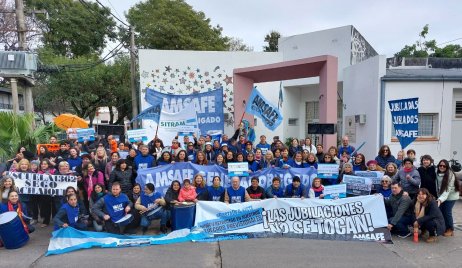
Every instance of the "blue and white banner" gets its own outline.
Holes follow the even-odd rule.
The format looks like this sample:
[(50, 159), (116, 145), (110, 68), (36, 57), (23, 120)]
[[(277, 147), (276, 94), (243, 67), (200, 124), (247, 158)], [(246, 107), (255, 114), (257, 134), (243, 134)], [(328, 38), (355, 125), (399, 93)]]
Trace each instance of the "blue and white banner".
[(231, 204), (229, 205), (221, 202), (205, 201), (198, 202), (196, 206), (195, 227), (206, 233), (212, 233), (216, 237), (223, 235), (228, 235), (242, 239), (256, 237), (278, 237), (282, 236), (309, 239), (373, 241), (384, 242), (391, 242), (390, 232), (385, 228), (388, 223), (382, 196), (361, 196), (334, 200), (289, 198), (267, 199), (260, 201)]
[(249, 167), (248, 162), (229, 162), (228, 165), (228, 174), (230, 177), (239, 176), (245, 176), (245, 177), (249, 176)]
[(108, 233), (84, 231), (77, 230), (71, 227), (62, 228), (52, 233), (46, 256), (61, 254), (74, 251), (81, 249), (85, 249), (93, 247), (109, 248), (126, 247), (169, 244), (174, 243), (195, 241), (206, 238), (206, 233), (200, 233), (192, 232), (188, 229), (183, 229), (171, 232), (167, 235), (145, 236), (136, 236), (120, 235)]
[(347, 189), (346, 188), (346, 184), (342, 184), (344, 183), (341, 184), (325, 186), (324, 189), (323, 193), (324, 195), (324, 199), (333, 199), (346, 198), (346, 193)]
[[(145, 97), (146, 101), (152, 106), (146, 109), (146, 110), (150, 109), (149, 117), (154, 117), (153, 112), (160, 116), (161, 111), (169, 113), (176, 113), (182, 110), (191, 103), (193, 104), (196, 111), (201, 133), (205, 134), (209, 131), (219, 130), (224, 131), (223, 91), (223, 89), (219, 89), (207, 92), (187, 95), (174, 95), (161, 93), (158, 91), (151, 89), (147, 89)], [(158, 116), (157, 118), (157, 122), (159, 122)], [(143, 111), (140, 115), (145, 112)]]
[(127, 134), (129, 142), (133, 143), (141, 141), (143, 141), (145, 144), (148, 140), (147, 129), (135, 129), (133, 130), (127, 130)]
[(192, 103), (191, 103), (182, 110), (178, 112), (174, 113), (169, 113), (162, 110), (159, 122), (159, 130), (162, 132), (172, 132), (176, 134), (180, 132), (191, 132), (196, 133), (199, 131), (198, 127), (198, 123), (197, 114)]
[(339, 174), (339, 165), (337, 164), (318, 164), (317, 174), (319, 178), (324, 179), (337, 179)]
[(95, 139), (95, 130), (92, 128), (87, 128), (85, 129), (77, 129), (76, 132), (77, 136), (77, 140), (80, 142), (89, 141), (94, 141)]
[(372, 187), (372, 182), (371, 178), (367, 177), (344, 175), (343, 177), (343, 181), (346, 185), (347, 190), (347, 194), (354, 195), (369, 195), (371, 191)]
[(380, 171), (355, 171), (354, 175), (356, 176), (363, 177), (367, 177), (371, 179), (372, 183), (372, 190), (378, 190), (381, 185), (381, 180), (384, 175), (384, 172)]
[[(177, 180), (181, 183), (187, 178), (192, 180), (195, 175), (200, 172), (204, 174), (204, 178), (207, 185), (212, 185), (213, 177), (218, 175), (221, 179), (223, 187), (227, 187), (230, 186), (230, 178), (227, 170), (219, 166), (215, 165), (202, 166), (187, 162), (185, 163), (177, 163), (151, 168), (139, 170), (136, 180), (143, 188), (146, 183), (153, 183), (157, 191), (164, 194), (170, 186), (173, 180)], [(291, 168), (287, 169), (281, 168), (267, 168), (254, 173), (250, 173), (248, 177), (241, 177), (241, 186), (248, 188), (251, 184), (251, 178), (255, 176), (259, 178), (260, 186), (264, 187), (265, 189), (271, 185), (273, 177), (279, 177), (281, 180), (281, 187), (284, 187), (292, 182), (292, 178), (295, 176), (299, 176), (303, 184), (308, 187), (316, 176), (316, 169), (310, 168)]]
[(394, 128), (394, 134), (398, 139), (401, 145), (402, 149), (404, 149), (415, 140), (418, 136), (418, 98), (412, 98), (408, 99), (393, 100), (389, 101), (389, 106), (391, 113), (392, 117), (392, 121)]
[(281, 123), (283, 118), (281, 113), (279, 111), (278, 107), (272, 104), (254, 87), (250, 95), (246, 108), (246, 113), (252, 114), (262, 119), (265, 126), (269, 129), (274, 131)]
[(157, 123), (159, 122), (162, 105), (154, 105), (147, 108), (140, 113), (134, 118), (130, 121), (132, 122), (136, 120), (151, 120)]

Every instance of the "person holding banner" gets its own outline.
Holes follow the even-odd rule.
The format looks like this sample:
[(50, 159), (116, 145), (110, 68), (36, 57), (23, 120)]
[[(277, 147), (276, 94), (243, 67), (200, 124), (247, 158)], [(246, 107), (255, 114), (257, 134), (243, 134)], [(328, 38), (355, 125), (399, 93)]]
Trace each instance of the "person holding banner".
[(254, 153), (250, 152), (247, 155), (247, 161), (249, 169), (249, 173), (253, 173), (259, 170), (260, 165), (259, 162), (254, 159), (255, 157)]
[(286, 148), (284, 148), (281, 152), (281, 159), (279, 160), (278, 167), (282, 168), (286, 168), (286, 169), (291, 167), (292, 165), (293, 167), (293, 159), (291, 158), (289, 158), (289, 150)]
[(218, 176), (214, 176), (213, 179), (212, 186), (208, 186), (207, 188), (208, 196), (208, 201), (217, 201), (224, 202), (224, 195), (225, 191), (224, 187), (221, 186), (221, 178)]
[(246, 190), (252, 200), (261, 200), (266, 199), (266, 196), (265, 189), (260, 186), (259, 185), (259, 178), (257, 177), (252, 177), (251, 180), (251, 186), (249, 186)]
[(303, 153), (303, 161), (305, 161), (307, 165), (307, 167), (312, 167), (316, 169), (318, 168), (318, 164), (317, 162), (316, 155), (314, 153), (310, 153), (306, 150), (304, 150)]
[(79, 205), (78, 199), (76, 194), (71, 194), (66, 196), (67, 202), (61, 207), (56, 215), (53, 220), (54, 224), (54, 229), (57, 230), (60, 228), (66, 228), (70, 226), (76, 229), (86, 231), (87, 229), (87, 222), (83, 219), (87, 216), (86, 213), (85, 208)]
[(385, 168), (388, 163), (395, 163), (396, 161), (395, 157), (392, 154), (388, 145), (382, 145), (380, 149), (379, 150), (378, 154), (375, 158), (375, 159), (380, 167)]
[(111, 190), (111, 194), (107, 194), (96, 202), (93, 209), (94, 213), (105, 220), (105, 230), (110, 233), (120, 234), (124, 232), (126, 226), (130, 224), (132, 216), (127, 216), (130, 212), (133, 205), (126, 194), (121, 193), (121, 188), (119, 182), (113, 182)]
[(437, 241), (436, 237), (442, 235), (445, 229), (445, 224), (443, 216), (440, 210), (437, 203), (427, 189), (421, 187), (418, 191), (417, 197), (414, 206), (415, 220), (414, 224), (414, 228), (420, 228), (423, 234), (427, 231), (429, 235), (426, 241), (428, 243), (432, 243)]
[(227, 188), (226, 188), (224, 200), (226, 204), (247, 202), (251, 199), (248, 193), (244, 187), (240, 185), (240, 178), (236, 176), (231, 179), (231, 186)]
[(343, 182), (343, 179), (344, 175), (354, 175), (353, 166), (351, 163), (345, 163), (342, 165), (342, 169), (338, 176), (336, 184), (339, 184)]
[(324, 157), (323, 161), (320, 163), (329, 164), (337, 164), (336, 160), (335, 160), (331, 154), (325, 154)]
[(416, 168), (415, 167), (411, 158), (405, 158), (403, 161), (403, 168), (399, 170), (396, 179), (396, 181), (400, 182), (404, 191), (408, 193), (411, 198), (411, 199), (415, 199), (418, 190), (420, 186), (421, 180), (420, 175)]
[[(40, 216), (43, 220), (43, 222), (41, 226), (42, 228), (48, 226), (50, 222), (51, 212), (52, 196), (46, 195), (38, 195), (37, 197), (38, 205), (40, 209)], [(45, 158), (41, 160), (40, 167), (37, 173), (40, 174), (53, 175), (57, 172), (56, 171), (52, 166), (50, 161), (46, 158)], [(37, 214), (37, 218), (38, 220), (38, 216)]]
[(222, 154), (218, 154), (216, 157), (215, 164), (216, 165), (221, 167), (225, 169), (227, 169), (228, 168), (227, 163), (226, 163), (223, 155)]
[(376, 160), (369, 160), (367, 163), (368, 172), (369, 171), (383, 171), (383, 168), (380, 166), (378, 164)]
[(316, 177), (315, 179), (314, 177), (310, 190), (309, 188), (308, 198), (312, 199), (314, 198), (319, 199), (323, 199), (324, 197), (324, 186), (322, 185), (322, 181), (321, 179)]
[(35, 228), (30, 222), (31, 217), (28, 216), (28, 213), (27, 206), (19, 200), (19, 194), (15, 190), (11, 190), (8, 194), (8, 202), (4, 204), (1, 204), (0, 209), (0, 214), (6, 212), (13, 211), (17, 212), (19, 218), (22, 224), (24, 229), (27, 233), (31, 233), (35, 231)]
[(196, 199), (199, 200), (208, 200), (208, 195), (207, 191), (206, 182), (203, 176), (205, 173), (199, 173), (195, 175), (193, 181), (193, 185), (195, 188), (195, 190), (197, 195)]
[(284, 197), (289, 198), (301, 198), (305, 197), (306, 193), (305, 191), (305, 187), (301, 182), (300, 177), (296, 176), (295, 175), (292, 179), (292, 183), (286, 186)]
[(388, 199), (384, 199), (385, 205), (390, 207), (389, 211), (391, 212), (391, 215), (387, 215), (389, 223), (387, 227), (391, 232), (397, 234), (401, 238), (405, 238), (411, 235), (408, 227), (413, 223), (413, 210), (412, 201), (408, 195), (404, 195), (403, 189), (398, 182), (394, 181), (391, 186), (392, 195)]
[(178, 197), (178, 201), (181, 202), (195, 202), (195, 204), (198, 200), (197, 198), (196, 187), (192, 186), (190, 180), (188, 179), (184, 179), (183, 182), (183, 187), (180, 189)]
[(284, 189), (281, 187), (280, 182), (281, 184), (281, 179), (278, 177), (274, 177), (272, 180), (272, 185), (267, 188), (265, 192), (267, 198), (280, 198), (284, 197)]
[(152, 220), (161, 219), (160, 226), (160, 230), (163, 234), (167, 232), (166, 222), (167, 224), (167, 215), (164, 211), (165, 200), (163, 199), (161, 193), (155, 191), (155, 186), (151, 183), (147, 183), (144, 188), (144, 192), (138, 199), (135, 204), (135, 208), (138, 210), (141, 215), (141, 224), (143, 236), (145, 234)]

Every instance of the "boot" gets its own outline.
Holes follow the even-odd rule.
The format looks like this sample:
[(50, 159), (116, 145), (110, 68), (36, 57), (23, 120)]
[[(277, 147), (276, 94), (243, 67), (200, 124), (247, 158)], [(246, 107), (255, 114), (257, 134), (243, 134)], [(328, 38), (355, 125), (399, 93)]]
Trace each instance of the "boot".
[(435, 236), (429, 236), (426, 240), (427, 243), (433, 243), (437, 241), (437, 237)]
[(165, 225), (161, 225), (160, 228), (161, 233), (165, 234), (166, 232), (167, 234), (167, 227)]
[(454, 231), (451, 229), (447, 229), (443, 235), (443, 236), (448, 237), (454, 236)]

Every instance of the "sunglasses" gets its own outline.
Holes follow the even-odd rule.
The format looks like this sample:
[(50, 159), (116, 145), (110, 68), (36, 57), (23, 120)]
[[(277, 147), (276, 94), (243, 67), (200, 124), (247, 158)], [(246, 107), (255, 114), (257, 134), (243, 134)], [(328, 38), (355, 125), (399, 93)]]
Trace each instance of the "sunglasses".
[(438, 167), (442, 167), (446, 168), (448, 166), (444, 165), (438, 165)]
[(388, 183), (388, 181), (384, 180), (382, 180), (381, 183), (385, 183), (384, 182)]

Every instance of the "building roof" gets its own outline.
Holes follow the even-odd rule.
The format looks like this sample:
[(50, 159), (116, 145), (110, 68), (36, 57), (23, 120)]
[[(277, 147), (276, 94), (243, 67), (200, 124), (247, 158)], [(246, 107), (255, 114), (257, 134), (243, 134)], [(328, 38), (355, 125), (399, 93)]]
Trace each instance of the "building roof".
[(462, 69), (451, 69), (429, 68), (403, 68), (398, 69), (393, 68), (386, 70), (386, 75), (381, 79), (386, 80), (462, 80)]

